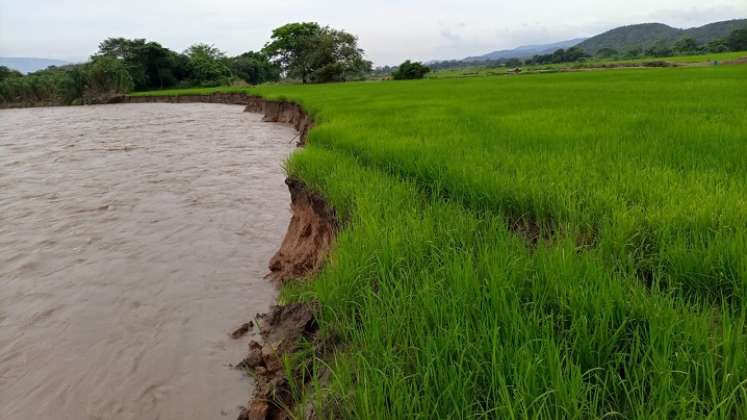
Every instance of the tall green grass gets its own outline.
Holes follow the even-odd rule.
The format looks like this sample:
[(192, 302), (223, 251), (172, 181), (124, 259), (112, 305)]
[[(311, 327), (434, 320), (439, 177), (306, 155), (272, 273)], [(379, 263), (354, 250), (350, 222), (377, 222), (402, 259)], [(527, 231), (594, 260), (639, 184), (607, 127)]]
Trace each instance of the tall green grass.
[(339, 339), (339, 351), (316, 365), (329, 367), (328, 383), (314, 385), (319, 412), (354, 418), (747, 418), (747, 65), (706, 68), (631, 70), (510, 77), (308, 86), (268, 86), (252, 90), (267, 97), (291, 99), (304, 105), (318, 121), (306, 148), (291, 156), (286, 169), (328, 198), (346, 222), (326, 268), (315, 281), (286, 290), (284, 298), (320, 301), (321, 334)]

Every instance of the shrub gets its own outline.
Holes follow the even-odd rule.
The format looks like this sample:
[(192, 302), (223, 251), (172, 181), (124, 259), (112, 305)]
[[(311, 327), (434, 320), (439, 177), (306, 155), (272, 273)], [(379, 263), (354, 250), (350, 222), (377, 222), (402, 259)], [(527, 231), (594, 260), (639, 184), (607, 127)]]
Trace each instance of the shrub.
[(425, 75), (431, 71), (431, 69), (419, 62), (412, 62), (409, 60), (405, 60), (392, 74), (392, 78), (395, 80), (403, 80), (422, 79)]

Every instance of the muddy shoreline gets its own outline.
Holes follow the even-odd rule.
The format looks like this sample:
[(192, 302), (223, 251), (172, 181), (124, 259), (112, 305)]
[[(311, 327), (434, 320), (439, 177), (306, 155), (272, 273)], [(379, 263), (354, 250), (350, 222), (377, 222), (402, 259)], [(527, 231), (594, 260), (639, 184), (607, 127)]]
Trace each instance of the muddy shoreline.
[[(284, 356), (297, 352), (304, 341), (315, 347), (319, 356), (329, 345), (319, 342), (316, 335), (318, 328), (315, 318), (313, 305), (295, 304), (273, 305), (269, 312), (258, 316), (258, 324), (263, 343), (253, 340), (249, 344), (247, 357), (237, 365), (253, 372), (256, 380), (254, 393), (238, 420), (287, 419), (296, 402), (290, 384), (292, 380), (311, 379), (305, 375), (309, 359), (292, 368), (292, 378), (287, 377), (282, 362)], [(278, 251), (269, 262), (267, 278), (281, 285), (287, 282), (307, 279), (320, 271), (333, 244), (340, 224), (333, 208), (318, 194), (312, 191), (299, 179), (290, 177), (285, 180), (291, 196), (291, 219), (286, 233)], [(297, 147), (304, 147), (309, 132), (314, 125), (314, 121), (300, 105), (286, 101), (274, 101), (242, 93), (215, 93), (208, 95), (159, 96), (126, 96), (114, 98), (113, 103), (211, 103), (245, 105), (245, 112), (263, 113), (263, 121), (289, 124), (298, 131)], [(307, 418), (314, 417), (314, 413), (305, 413)]]

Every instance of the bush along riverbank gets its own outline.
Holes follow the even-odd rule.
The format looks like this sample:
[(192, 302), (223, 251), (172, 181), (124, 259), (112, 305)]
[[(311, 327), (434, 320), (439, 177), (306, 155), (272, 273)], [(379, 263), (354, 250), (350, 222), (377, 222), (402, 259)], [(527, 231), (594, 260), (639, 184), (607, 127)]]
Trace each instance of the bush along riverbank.
[(298, 103), (316, 122), (305, 147), (292, 155), (286, 165), (289, 176), (323, 199), (340, 223), (332, 251), (314, 281), (286, 282), (279, 303), (309, 307), (313, 316), (291, 316), (301, 333), (293, 352), (269, 364), (284, 367), (283, 387), (271, 394), (274, 415), (358, 418), (506, 418), (743, 418), (747, 399), (747, 239), (746, 164), (747, 103), (744, 94), (747, 66), (552, 74), (511, 78), (484, 78), (311, 86), (264, 86), (249, 90), (265, 99)]

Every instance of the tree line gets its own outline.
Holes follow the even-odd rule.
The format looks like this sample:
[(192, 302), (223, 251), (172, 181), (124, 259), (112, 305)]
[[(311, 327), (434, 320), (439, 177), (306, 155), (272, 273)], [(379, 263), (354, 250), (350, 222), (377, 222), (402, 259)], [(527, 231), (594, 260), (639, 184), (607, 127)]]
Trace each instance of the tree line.
[(271, 38), (260, 51), (249, 51), (236, 56), (229, 56), (214, 46), (203, 43), (195, 44), (180, 53), (169, 49), (156, 42), (143, 39), (109, 38), (100, 43), (98, 50), (86, 63), (53, 67), (26, 75), (0, 66), (0, 104), (76, 104), (105, 102), (112, 97), (135, 90), (230, 85), (240, 83), (253, 85), (285, 79), (305, 83), (320, 83), (363, 79), (371, 70), (371, 62), (364, 59), (364, 51), (358, 47), (357, 37), (349, 33), (311, 22), (286, 24), (272, 31)]

